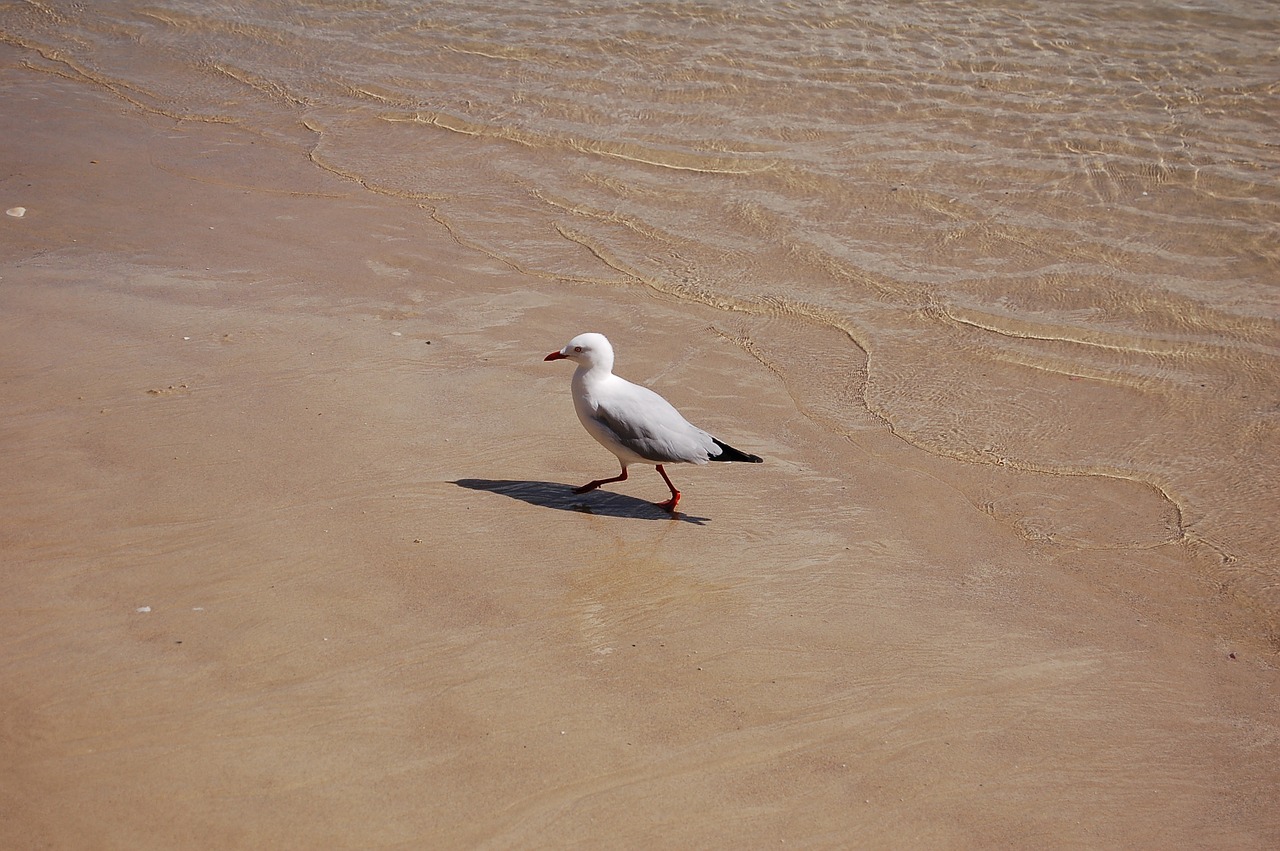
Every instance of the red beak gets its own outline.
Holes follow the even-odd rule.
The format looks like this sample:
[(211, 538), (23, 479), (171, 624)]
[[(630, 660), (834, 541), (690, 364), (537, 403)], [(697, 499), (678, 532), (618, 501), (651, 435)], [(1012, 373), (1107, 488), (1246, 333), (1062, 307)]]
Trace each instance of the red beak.
[(558, 351), (557, 352), (553, 352), (545, 357), (543, 361), (551, 361), (561, 359), (566, 359), (565, 355)]

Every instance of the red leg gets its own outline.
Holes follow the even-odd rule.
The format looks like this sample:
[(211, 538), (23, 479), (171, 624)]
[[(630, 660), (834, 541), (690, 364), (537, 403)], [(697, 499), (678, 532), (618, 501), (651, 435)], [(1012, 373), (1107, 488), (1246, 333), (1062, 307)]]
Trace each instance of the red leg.
[(626, 466), (623, 466), (620, 474), (616, 477), (596, 480), (575, 489), (573, 493), (582, 494), (594, 490), (605, 484), (627, 480), (628, 476)]
[(674, 486), (664, 470), (663, 465), (660, 464), (656, 466), (657, 471), (662, 477), (666, 483), (671, 493), (671, 499), (666, 502), (657, 504), (660, 506), (674, 513), (681, 494)]

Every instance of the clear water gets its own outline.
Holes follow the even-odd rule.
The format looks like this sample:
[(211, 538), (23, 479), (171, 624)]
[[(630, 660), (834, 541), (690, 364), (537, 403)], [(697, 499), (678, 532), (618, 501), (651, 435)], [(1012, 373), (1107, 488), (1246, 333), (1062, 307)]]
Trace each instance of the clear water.
[(633, 286), (724, 309), (723, 331), (777, 371), (832, 429), (856, 429), (868, 417), (929, 452), (963, 460), (1115, 482), (1116, 505), (1140, 492), (1164, 505), (1157, 520), (1135, 529), (1044, 528), (1042, 535), (1079, 547), (1144, 547), (1179, 541), (1200, 551), (1216, 580), (1244, 599), (1280, 612), (1277, 474), (1280, 470), (1280, 83), (1276, 7), (1270, 2), (856, 2), (608, 2), (601, 0), (458, 2), (47, 2), (0, 5), (5, 40), (40, 51), (45, 65), (110, 89), (143, 108), (186, 119), (235, 123), (292, 147), (298, 156), (383, 194), (417, 199), (459, 238), (536, 277), (597, 286)]

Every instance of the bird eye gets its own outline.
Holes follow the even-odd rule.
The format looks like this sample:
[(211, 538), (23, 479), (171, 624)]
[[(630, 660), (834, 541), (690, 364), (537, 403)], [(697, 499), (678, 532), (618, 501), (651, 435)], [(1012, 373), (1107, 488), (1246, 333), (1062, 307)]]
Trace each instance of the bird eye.
[(582, 346), (576, 346), (575, 345), (574, 350), (576, 353), (580, 353), (584, 350)]

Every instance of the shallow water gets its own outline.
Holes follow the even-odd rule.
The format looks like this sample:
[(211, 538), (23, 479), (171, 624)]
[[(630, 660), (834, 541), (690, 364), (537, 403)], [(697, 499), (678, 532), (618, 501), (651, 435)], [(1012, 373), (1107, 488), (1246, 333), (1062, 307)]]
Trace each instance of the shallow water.
[(1276, 83), (1274, 6), (1260, 2), (779, 3), (512, 3), (311, 2), (215, 4), (159, 0), (147, 4), (42, 2), (0, 7), (2, 37), (31, 50), (31, 64), (109, 88), (133, 104), (174, 117), (239, 124), (379, 193), (414, 199), (458, 238), (537, 278), (575, 281), (588, 288), (636, 287), (724, 309), (717, 330), (776, 371), (812, 413), (835, 431), (880, 426), (930, 452), (969, 462), (1053, 473), (1053, 485), (985, 508), (1018, 517), (1026, 535), (1086, 549), (1147, 548), (1180, 539), (1201, 553), (1213, 579), (1245, 603), (1280, 611), (1277, 506), (1280, 349), (1280, 84)]

